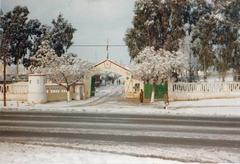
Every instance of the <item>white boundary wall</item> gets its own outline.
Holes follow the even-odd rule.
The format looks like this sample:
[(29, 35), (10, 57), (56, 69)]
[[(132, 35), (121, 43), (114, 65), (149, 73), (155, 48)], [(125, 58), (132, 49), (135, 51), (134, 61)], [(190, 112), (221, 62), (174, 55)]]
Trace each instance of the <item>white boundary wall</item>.
[[(202, 82), (196, 83), (168, 83), (168, 93), (170, 101), (187, 100), (212, 99), (210, 98), (240, 98), (240, 82), (216, 82), (212, 83)], [(28, 102), (28, 90), (29, 84), (27, 82), (23, 83), (7, 84), (7, 101), (17, 101)], [(67, 99), (66, 91), (63, 87), (53, 84), (45, 84), (47, 98), (47, 102), (58, 101), (66, 101)], [(73, 99), (77, 100), (84, 99), (84, 94), (79, 92), (84, 92), (84, 85), (80, 85), (71, 89), (71, 95)], [(4, 100), (3, 99), (3, 87), (4, 86), (0, 85), (0, 101)]]
[[(7, 92), (6, 96), (8, 101), (23, 101), (21, 102), (27, 101), (28, 93), (28, 83), (16, 83), (14, 84), (7, 84), (6, 86)], [(3, 98), (3, 85), (0, 85), (0, 99), (2, 102)]]
[(177, 100), (197, 100), (202, 99), (221, 98), (231, 98), (240, 97), (240, 83), (238, 82), (217, 82), (211, 83), (203, 82), (199, 82), (197, 83), (169, 83), (168, 88), (169, 95), (169, 99), (172, 101)]
[(62, 101), (67, 100), (67, 92), (65, 88), (61, 86), (53, 84), (46, 84), (47, 100), (49, 102), (58, 101)]
[[(46, 103), (43, 101), (35, 101), (33, 102), (32, 99), (37, 96), (32, 96), (33, 92), (35, 94), (39, 93), (40, 97), (39, 96), (39, 100), (43, 98), (42, 97), (43, 93), (39, 92), (35, 92), (35, 91), (39, 91), (39, 87), (34, 88), (30, 89), (32, 90), (32, 92), (29, 96), (29, 83), (27, 82), (23, 82), (25, 83), (20, 83), (10, 84), (6, 85), (7, 91), (7, 96), (6, 94), (7, 100), (8, 101), (17, 101), (22, 102), (37, 103)], [(47, 102), (62, 101), (66, 101), (67, 99), (67, 93), (65, 88), (55, 84), (45, 84), (45, 94)], [(84, 86), (81, 84), (75, 86), (75, 91), (74, 88), (71, 88), (71, 97), (75, 100), (81, 100), (85, 98), (84, 95)], [(0, 85), (0, 101), (3, 101), (3, 85)]]

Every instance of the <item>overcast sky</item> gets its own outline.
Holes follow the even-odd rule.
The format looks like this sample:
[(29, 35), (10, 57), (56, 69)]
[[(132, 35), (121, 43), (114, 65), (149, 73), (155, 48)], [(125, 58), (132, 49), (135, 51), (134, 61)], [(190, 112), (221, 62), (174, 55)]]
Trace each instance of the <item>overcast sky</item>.
[[(134, 4), (134, 0), (0, 0), (3, 11), (5, 12), (13, 9), (15, 5), (27, 6), (30, 12), (30, 18), (38, 19), (44, 24), (50, 24), (52, 19), (57, 17), (58, 13), (62, 13), (67, 20), (72, 23), (72, 24), (77, 30), (74, 36), (74, 44), (106, 44), (108, 39), (111, 44), (124, 44), (123, 39), (127, 28), (131, 26), (131, 22), (133, 15)], [(72, 47), (68, 52), (73, 52), (79, 54), (79, 56), (90, 61), (94, 62), (98, 62), (106, 58), (106, 47)], [(124, 64), (128, 64), (130, 59), (129, 58), (127, 47), (109, 47), (110, 59), (111, 59)]]

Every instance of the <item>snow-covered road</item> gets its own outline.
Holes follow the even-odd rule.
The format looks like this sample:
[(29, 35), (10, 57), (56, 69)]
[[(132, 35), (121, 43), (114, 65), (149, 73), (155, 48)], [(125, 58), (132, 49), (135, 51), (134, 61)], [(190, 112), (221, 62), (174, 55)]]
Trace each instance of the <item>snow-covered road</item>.
[(94, 97), (90, 99), (89, 100), (89, 101), (83, 104), (78, 105), (74, 105), (71, 107), (81, 107), (98, 106), (103, 104), (107, 102), (116, 101), (121, 100), (122, 99), (124, 86), (120, 85), (111, 85), (109, 86), (104, 86), (96, 89), (96, 92)]
[[(193, 117), (148, 116), (136, 115), (100, 114), (58, 113), (14, 112), (0, 113), (0, 141), (10, 142), (36, 143), (41, 145), (66, 146), (71, 148), (121, 154), (144, 157), (148, 158), (152, 157), (182, 161), (195, 162), (236, 162), (240, 161), (240, 157), (239, 153), (240, 147), (240, 120), (237, 118), (215, 118)], [(198, 153), (202, 153), (200, 157)]]

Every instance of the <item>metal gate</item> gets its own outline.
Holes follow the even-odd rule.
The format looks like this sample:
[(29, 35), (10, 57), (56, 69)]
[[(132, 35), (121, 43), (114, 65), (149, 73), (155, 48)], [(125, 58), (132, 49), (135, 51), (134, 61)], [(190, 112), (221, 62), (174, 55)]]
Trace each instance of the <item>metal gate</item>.
[[(166, 84), (158, 84), (156, 85), (155, 86), (155, 99), (164, 99), (164, 96), (167, 94), (168, 90), (168, 85)], [(144, 98), (146, 99), (150, 99), (151, 97), (153, 86), (152, 84), (144, 84)]]
[(95, 91), (96, 89), (95, 84), (95, 80), (96, 80), (95, 76), (92, 76), (91, 79), (91, 96), (90, 94), (91, 97), (95, 96)]

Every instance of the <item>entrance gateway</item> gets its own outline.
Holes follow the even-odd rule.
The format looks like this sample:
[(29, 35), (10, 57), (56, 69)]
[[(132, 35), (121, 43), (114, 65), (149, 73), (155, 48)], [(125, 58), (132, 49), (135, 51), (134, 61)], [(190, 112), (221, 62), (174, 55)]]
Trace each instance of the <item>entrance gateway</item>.
[(139, 95), (141, 89), (143, 89), (143, 84), (142, 82), (138, 80), (134, 80), (132, 77), (132, 74), (130, 70), (119, 64), (109, 59), (107, 59), (93, 66), (89, 71), (85, 77), (85, 81), (86, 97), (88, 98), (92, 96), (94, 96), (95, 88), (95, 79), (91, 77), (93, 77), (95, 75), (103, 73), (108, 72), (114, 73), (120, 75), (121, 77), (124, 81), (124, 97), (129, 98), (137, 98)]

